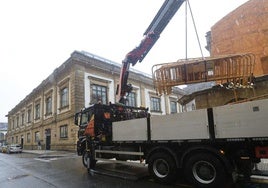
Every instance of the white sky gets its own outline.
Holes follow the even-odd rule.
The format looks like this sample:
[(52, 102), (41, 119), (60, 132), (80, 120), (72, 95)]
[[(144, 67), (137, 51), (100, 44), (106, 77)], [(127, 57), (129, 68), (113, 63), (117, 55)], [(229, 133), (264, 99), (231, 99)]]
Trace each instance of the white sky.
[[(58, 67), (69, 58), (71, 53), (76, 50), (80, 51), (84, 50), (119, 63), (123, 60), (126, 54), (139, 44), (143, 37), (143, 34), (149, 25), (164, 1), (165, 0), (38, 0), (2, 0), (0, 4), (0, 87), (0, 122), (8, 122), (5, 116), (11, 110)], [(134, 68), (150, 74), (152, 65), (159, 63), (172, 62), (185, 57), (185, 6), (183, 4), (164, 31), (155, 45), (147, 55), (142, 63), (138, 63)], [(190, 3), (196, 24), (199, 37), (204, 55), (207, 56), (205, 35), (216, 22), (239, 6), (249, 0), (190, 0)], [(189, 13), (188, 14), (188, 57), (200, 57), (201, 55)]]

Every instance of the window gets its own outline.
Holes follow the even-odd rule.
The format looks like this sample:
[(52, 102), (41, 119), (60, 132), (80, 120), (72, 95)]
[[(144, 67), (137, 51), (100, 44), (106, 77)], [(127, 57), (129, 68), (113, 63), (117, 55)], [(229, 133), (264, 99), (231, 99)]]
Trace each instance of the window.
[(150, 99), (151, 107), (151, 111), (160, 112), (161, 112), (160, 99), (160, 98), (155, 97), (151, 97)]
[(19, 127), (19, 116), (17, 116), (16, 121), (16, 127)]
[(88, 113), (82, 113), (81, 120), (82, 121), (78, 123), (81, 123), (81, 125), (87, 124), (89, 119), (88, 117)]
[(38, 119), (40, 119), (40, 103), (39, 103), (35, 105), (35, 117), (36, 121)]
[[(70, 78), (66, 77), (68, 78), (66, 78), (58, 83), (57, 90), (58, 88), (57, 95), (57, 107), (59, 111), (57, 112), (63, 112), (67, 110), (69, 110), (70, 100), (70, 81), (69, 83)], [(51, 88), (51, 90), (47, 92), (47, 97), (51, 96), (51, 101), (53, 104), (53, 99), (52, 97), (53, 91)], [(51, 109), (51, 113), (53, 110), (54, 109)]]
[(136, 93), (132, 92), (130, 92), (127, 97), (126, 105), (129, 106), (136, 107)]
[(25, 117), (25, 113), (22, 113), (21, 118), (21, 124), (24, 125)]
[(68, 129), (67, 125), (62, 125), (64, 126), (60, 126), (60, 138), (67, 138), (68, 136)]
[(177, 113), (177, 103), (175, 101), (171, 101), (170, 104), (170, 113)]
[(52, 113), (52, 97), (50, 96), (46, 98), (46, 103), (45, 101), (46, 105), (45, 103), (46, 108), (45, 111), (46, 109), (46, 114), (44, 115), (51, 115)]
[(35, 133), (35, 142), (41, 141), (40, 140), (40, 132), (38, 131), (36, 132)]
[(14, 143), (18, 143), (18, 136), (16, 136), (16, 142)]
[(30, 133), (27, 133), (27, 137), (26, 140), (27, 138), (27, 143), (30, 143), (31, 141)]
[(107, 104), (107, 87), (98, 85), (92, 85), (92, 99), (93, 103), (96, 103), (101, 102), (103, 104)]
[(30, 119), (32, 119), (31, 115), (32, 111), (31, 109), (28, 109), (27, 114), (27, 121), (29, 124), (32, 120)]
[(65, 88), (61, 89), (60, 94), (60, 107), (63, 108), (68, 106), (69, 104), (69, 91), (68, 87), (63, 87)]
[(12, 127), (14, 130), (15, 126), (15, 121), (16, 120), (12, 119)]
[(19, 143), (20, 141), (21, 147), (23, 147), (24, 137), (24, 135), (21, 135), (20, 138)]

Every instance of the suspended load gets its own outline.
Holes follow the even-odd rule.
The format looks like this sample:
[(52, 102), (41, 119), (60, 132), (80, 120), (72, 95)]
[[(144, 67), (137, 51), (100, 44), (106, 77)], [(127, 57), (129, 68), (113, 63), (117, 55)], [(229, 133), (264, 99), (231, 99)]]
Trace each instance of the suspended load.
[(230, 55), (215, 57), (210, 57), (178, 60), (177, 62), (153, 65), (152, 72), (154, 84), (156, 91), (160, 94), (170, 94), (174, 86), (204, 82), (215, 81), (220, 84), (230, 87), (248, 87), (252, 85), (253, 81), (253, 75), (255, 60), (255, 55), (248, 53), (250, 54), (240, 54)]

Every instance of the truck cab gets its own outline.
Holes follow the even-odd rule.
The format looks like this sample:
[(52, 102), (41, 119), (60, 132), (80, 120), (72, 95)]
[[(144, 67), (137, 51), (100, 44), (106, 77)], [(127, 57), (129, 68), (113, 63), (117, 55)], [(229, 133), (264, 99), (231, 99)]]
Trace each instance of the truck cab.
[(83, 109), (79, 112), (75, 114), (75, 124), (79, 127), (78, 134), (77, 151), (78, 155), (82, 155), (87, 147), (86, 145), (87, 141), (96, 143), (100, 143), (103, 145), (110, 145), (112, 142), (112, 123), (114, 122), (142, 118), (149, 117), (148, 108), (140, 107), (135, 107), (127, 106), (120, 104), (111, 104), (107, 105), (103, 104), (95, 104), (91, 106)]

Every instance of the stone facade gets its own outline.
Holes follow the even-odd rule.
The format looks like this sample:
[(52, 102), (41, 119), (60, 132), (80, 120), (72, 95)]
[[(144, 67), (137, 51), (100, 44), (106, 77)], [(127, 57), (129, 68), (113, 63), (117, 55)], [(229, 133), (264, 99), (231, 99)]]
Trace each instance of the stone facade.
[(227, 89), (226, 87), (222, 87), (218, 85), (214, 86), (211, 88), (196, 92), (192, 93), (193, 94), (186, 95), (179, 99), (179, 103), (184, 106), (185, 105), (193, 101), (195, 102), (196, 108), (197, 109), (211, 108), (212, 107), (220, 106), (236, 102), (240, 102), (244, 100), (248, 100), (262, 98), (268, 98), (268, 75), (264, 76), (258, 77), (255, 80), (255, 85), (251, 88), (247, 88)]
[(268, 0), (250, 0), (244, 4), (233, 11), (227, 15), (215, 24), (211, 29), (211, 38), (210, 40), (211, 56), (225, 55), (229, 54), (244, 53), (253, 53), (256, 57), (256, 62), (254, 72), (254, 76), (260, 76), (268, 74), (268, 8)]
[[(74, 114), (82, 108), (98, 102), (95, 97), (96, 92), (105, 92), (104, 97), (105, 103), (112, 102), (116, 102), (115, 95), (117, 83), (118, 83), (121, 64), (115, 63), (103, 58), (87, 52), (78, 52), (76, 51), (71, 54), (71, 57), (58, 68), (36, 88), (8, 113), (8, 128), (7, 139), (8, 143), (19, 143), (23, 145), (24, 149), (37, 149), (38, 141), (41, 141), (42, 149), (61, 150), (76, 150), (77, 133), (78, 127), (74, 125)], [(152, 107), (150, 103), (152, 97), (160, 100), (159, 109), (155, 111), (151, 110), (151, 115), (157, 115), (170, 113), (174, 112), (174, 107), (177, 113), (182, 111), (182, 107), (177, 104), (177, 100), (185, 93), (181, 90), (174, 88), (173, 94), (169, 96), (156, 96), (153, 86), (153, 82), (150, 76), (138, 71), (132, 70), (129, 75), (129, 81), (133, 86), (133, 93), (135, 97), (134, 101), (136, 106)]]
[(0, 146), (2, 142), (3, 144), (6, 140), (6, 135), (8, 124), (6, 123), (0, 122)]

